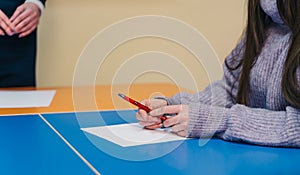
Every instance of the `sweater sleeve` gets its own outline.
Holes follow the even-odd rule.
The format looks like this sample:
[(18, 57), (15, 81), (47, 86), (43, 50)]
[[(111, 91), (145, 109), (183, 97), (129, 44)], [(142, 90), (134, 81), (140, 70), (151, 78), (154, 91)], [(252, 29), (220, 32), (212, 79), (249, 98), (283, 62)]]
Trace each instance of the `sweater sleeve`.
[(255, 144), (269, 146), (298, 147), (300, 147), (300, 110), (292, 107), (287, 107), (285, 111), (273, 111), (265, 109), (255, 108), (250, 108), (246, 106), (237, 104), (232, 106), (231, 108), (225, 108), (202, 104), (189, 104), (190, 112), (188, 128), (188, 137), (210, 137), (215, 135), (225, 140), (232, 141), (240, 141)]
[[(240, 75), (240, 69), (230, 71), (227, 66), (224, 66), (224, 78), (211, 84), (204, 90), (196, 94), (179, 93), (170, 98), (166, 98), (169, 105), (182, 104), (187, 104), (189, 107), (189, 111), (188, 132), (187, 137), (195, 137), (206, 138), (216, 136), (228, 141), (238, 141), (261, 145), (272, 146), (295, 147), (300, 147), (300, 110), (289, 106), (284, 111), (274, 111), (266, 109), (256, 108), (251, 108), (243, 105), (237, 104), (234, 101), (237, 91), (238, 84), (237, 83), (238, 75)], [(242, 41), (226, 59), (227, 63), (231, 66), (234, 66), (234, 59), (241, 59)]]

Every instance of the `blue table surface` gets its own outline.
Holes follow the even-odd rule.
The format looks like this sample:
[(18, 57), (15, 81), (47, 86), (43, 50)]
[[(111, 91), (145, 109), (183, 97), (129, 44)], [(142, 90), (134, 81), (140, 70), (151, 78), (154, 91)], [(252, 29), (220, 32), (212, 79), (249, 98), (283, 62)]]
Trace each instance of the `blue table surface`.
[(1, 116), (0, 119), (0, 175), (18, 175), (22, 174), (39, 175), (56, 174), (54, 175), (65, 174), (95, 174), (63, 141), (38, 115), (29, 115), (25, 116), (11, 116), (7, 117)]
[[(91, 112), (53, 114), (43, 114), (43, 116), (64, 138), (70, 142), (75, 149), (99, 172), (104, 175), (117, 174), (141, 174), (145, 175), (162, 174), (170, 174), (174, 175), (178, 174), (210, 174), (219, 175), (228, 174), (232, 175), (239, 174), (265, 174), (275, 175), (278, 174), (300, 174), (300, 149), (264, 147), (237, 143), (228, 142), (218, 139), (212, 139), (202, 146), (199, 142), (205, 142), (205, 140), (194, 139), (183, 141), (178, 141), (130, 147), (122, 147), (93, 135), (83, 132), (80, 128), (136, 122), (135, 117), (135, 111), (125, 110), (123, 111), (113, 111)], [(66, 153), (60, 148), (58, 155), (64, 158)], [(57, 148), (50, 149), (57, 153)], [(37, 133), (34, 131), (29, 131), (32, 133)], [(45, 154), (42, 150), (40, 154)], [(44, 168), (49, 169), (49, 167)]]

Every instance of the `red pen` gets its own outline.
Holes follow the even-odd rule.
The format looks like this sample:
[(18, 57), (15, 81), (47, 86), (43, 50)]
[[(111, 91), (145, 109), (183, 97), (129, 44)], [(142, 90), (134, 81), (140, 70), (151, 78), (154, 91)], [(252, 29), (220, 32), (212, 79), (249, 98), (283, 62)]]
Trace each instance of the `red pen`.
[[(141, 109), (145, 110), (148, 114), (151, 110), (150, 108), (142, 104), (135, 100), (120, 93), (118, 95), (125, 100), (138, 107)], [(163, 123), (167, 118), (166, 116), (160, 116), (161, 122)]]

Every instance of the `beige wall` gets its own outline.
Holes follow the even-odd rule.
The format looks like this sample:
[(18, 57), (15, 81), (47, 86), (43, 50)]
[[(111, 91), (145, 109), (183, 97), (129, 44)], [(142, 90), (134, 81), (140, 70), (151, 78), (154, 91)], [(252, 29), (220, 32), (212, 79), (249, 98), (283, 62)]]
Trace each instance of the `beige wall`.
[[(245, 0), (132, 0), (48, 0), (46, 9), (42, 17), (39, 29), (39, 40), (37, 70), (37, 83), (39, 87), (64, 86), (71, 86), (77, 62), (89, 41), (99, 40), (99, 46), (107, 43), (99, 39), (99, 32), (109, 26), (121, 20), (137, 16), (148, 15), (160, 15), (174, 18), (184, 22), (192, 26), (204, 35), (215, 50), (221, 62), (223, 62), (224, 58), (233, 48), (238, 41), (243, 29), (245, 14)], [(94, 79), (96, 84), (127, 83), (150, 82), (174, 82), (191, 89), (196, 89), (191, 85), (196, 84), (196, 87), (201, 89), (209, 83), (209, 77), (205, 65), (201, 65), (198, 60), (193, 54), (176, 42), (157, 37), (144, 37), (125, 42), (116, 47), (105, 59), (101, 64), (93, 66), (99, 69), (95, 76), (88, 70), (90, 62), (87, 66), (87, 70), (82, 72), (80, 78), (88, 77)], [(169, 54), (173, 57), (176, 63), (180, 63), (181, 67), (193, 78), (194, 82), (178, 69), (174, 70), (175, 74), (166, 72), (149, 71), (146, 65), (144, 74), (133, 75), (119, 71), (125, 63), (131, 69), (136, 69), (143, 70), (143, 65), (137, 61), (130, 62), (133, 56), (150, 51), (156, 51), (156, 59), (160, 60), (160, 52), (162, 57)], [(164, 69), (172, 69), (172, 64), (163, 60), (156, 65)], [(222, 72), (217, 65), (214, 71), (219, 78)], [(88, 53), (89, 57), (96, 57), (100, 53), (94, 52)], [(80, 81), (82, 85), (89, 82)], [(149, 60), (152, 54), (148, 54)], [(109, 38), (105, 40), (108, 42)], [(86, 54), (84, 53), (81, 58)]]

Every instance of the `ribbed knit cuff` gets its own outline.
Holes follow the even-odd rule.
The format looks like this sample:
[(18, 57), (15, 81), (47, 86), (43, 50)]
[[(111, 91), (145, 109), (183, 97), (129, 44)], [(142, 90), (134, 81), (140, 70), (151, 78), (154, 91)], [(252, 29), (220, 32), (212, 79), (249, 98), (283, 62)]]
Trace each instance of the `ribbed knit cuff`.
[(190, 137), (199, 137), (204, 138), (211, 137), (218, 133), (224, 132), (227, 128), (228, 112), (229, 112), (227, 108), (218, 107), (209, 105), (201, 104), (190, 104), (189, 107), (189, 115), (188, 128), (188, 132), (187, 136)]

